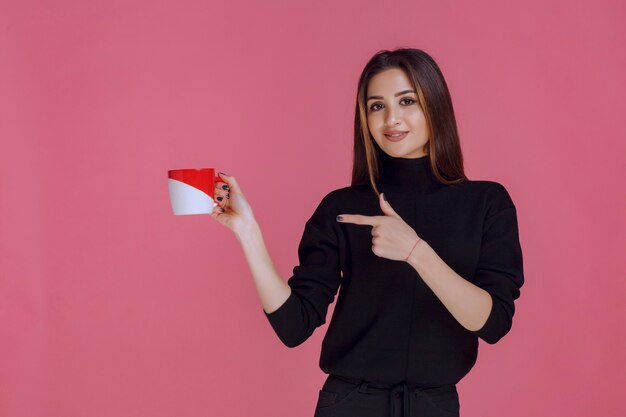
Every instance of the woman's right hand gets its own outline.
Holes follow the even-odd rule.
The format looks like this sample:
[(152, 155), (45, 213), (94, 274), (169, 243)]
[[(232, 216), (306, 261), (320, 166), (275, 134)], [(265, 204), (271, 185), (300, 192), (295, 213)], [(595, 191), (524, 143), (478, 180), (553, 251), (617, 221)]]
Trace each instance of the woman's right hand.
[[(222, 178), (224, 182), (216, 181), (215, 195), (217, 204), (210, 215), (219, 222), (227, 227), (237, 234), (246, 227), (255, 223), (255, 219), (251, 207), (244, 196), (234, 176), (229, 176), (221, 172), (217, 174)], [(220, 202), (218, 196), (222, 198)]]

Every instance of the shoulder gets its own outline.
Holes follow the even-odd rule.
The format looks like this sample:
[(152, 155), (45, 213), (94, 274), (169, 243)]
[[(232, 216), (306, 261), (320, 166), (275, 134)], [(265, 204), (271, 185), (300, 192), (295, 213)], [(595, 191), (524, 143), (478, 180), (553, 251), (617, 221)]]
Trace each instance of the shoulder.
[(492, 215), (507, 209), (515, 209), (515, 205), (509, 192), (504, 185), (496, 181), (484, 180), (469, 180), (462, 184), (468, 191), (480, 199), (486, 217), (490, 217)]
[(367, 198), (376, 200), (370, 186), (368, 185), (361, 185), (357, 186), (347, 186), (331, 190), (324, 195), (322, 197), (314, 211), (312, 218), (334, 218), (348, 207), (361, 203)]
[(338, 213), (338, 208), (346, 197), (345, 190), (350, 187), (342, 187), (344, 188), (335, 189), (328, 192), (324, 195), (322, 197), (308, 222), (315, 221), (323, 221)]
[(332, 190), (323, 195), (321, 199), (309, 217), (305, 224), (305, 234), (318, 237), (323, 236), (336, 242), (341, 232), (340, 228), (341, 224), (336, 221), (336, 216), (342, 212), (341, 209), (347, 201), (354, 200), (354, 192), (353, 187), (344, 187)]
[(346, 202), (352, 201), (363, 196), (364, 195), (373, 194), (370, 184), (364, 184), (362, 185), (341, 187), (330, 191), (322, 198), (320, 205), (324, 205), (337, 207)]
[(489, 180), (467, 180), (459, 185), (464, 186), (473, 192), (486, 195), (492, 198), (502, 198), (511, 200), (510, 195), (508, 191), (504, 185), (498, 182)]

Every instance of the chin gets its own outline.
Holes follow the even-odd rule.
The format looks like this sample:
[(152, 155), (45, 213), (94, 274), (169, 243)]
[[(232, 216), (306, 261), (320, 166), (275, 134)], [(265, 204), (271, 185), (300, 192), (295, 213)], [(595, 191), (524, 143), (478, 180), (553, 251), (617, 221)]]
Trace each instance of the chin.
[(424, 155), (422, 151), (419, 149), (414, 148), (407, 151), (398, 150), (394, 151), (389, 149), (386, 150), (386, 153), (392, 156), (402, 158), (417, 158)]

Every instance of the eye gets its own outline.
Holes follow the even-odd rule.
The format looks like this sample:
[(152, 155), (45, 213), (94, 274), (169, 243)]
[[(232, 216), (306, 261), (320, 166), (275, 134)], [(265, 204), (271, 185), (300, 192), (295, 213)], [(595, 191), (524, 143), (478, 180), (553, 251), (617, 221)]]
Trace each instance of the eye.
[[(415, 100), (411, 98), (405, 97), (406, 98), (402, 98), (400, 102), (407, 102), (406, 106), (407, 105), (411, 105), (417, 102)], [(369, 107), (370, 111), (378, 111), (379, 109), (375, 107), (383, 104), (379, 103), (375, 103)]]

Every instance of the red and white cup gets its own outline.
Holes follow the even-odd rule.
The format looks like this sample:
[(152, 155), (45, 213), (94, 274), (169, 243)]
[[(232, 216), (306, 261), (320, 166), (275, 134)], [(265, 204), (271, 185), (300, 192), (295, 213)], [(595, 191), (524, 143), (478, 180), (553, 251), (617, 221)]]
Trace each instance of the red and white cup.
[(168, 171), (168, 183), (169, 193), (172, 210), (175, 215), (210, 214), (217, 203), (215, 197), (216, 182), (223, 181), (220, 177), (215, 175), (215, 168), (199, 168), (197, 169), (177, 169)]

